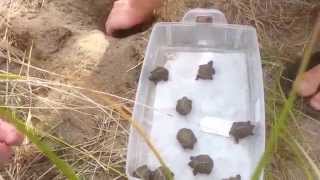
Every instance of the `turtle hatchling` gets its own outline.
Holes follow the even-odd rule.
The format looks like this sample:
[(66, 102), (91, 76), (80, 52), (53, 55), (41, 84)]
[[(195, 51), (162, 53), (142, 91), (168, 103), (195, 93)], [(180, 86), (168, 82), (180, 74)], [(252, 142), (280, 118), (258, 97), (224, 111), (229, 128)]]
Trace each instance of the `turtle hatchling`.
[(152, 71), (150, 77), (149, 75), (149, 80), (154, 82), (156, 84), (160, 81), (167, 81), (169, 76), (169, 72), (166, 68), (162, 67), (158, 67)]
[(212, 171), (214, 166), (214, 162), (213, 161), (210, 157), (211, 156), (205, 155), (200, 155), (196, 156), (192, 156), (190, 157), (191, 161), (190, 160), (189, 165), (192, 169), (193, 167), (193, 174), (196, 175), (199, 173), (202, 174), (210, 174)]
[(198, 73), (196, 79), (196, 80), (200, 79), (207, 80), (212, 80), (213, 78), (214, 73), (215, 75), (215, 69), (213, 67), (213, 61), (209, 61), (211, 62), (208, 62), (208, 64), (204, 64), (199, 66)]
[[(153, 172), (153, 176), (152, 180), (167, 180), (166, 176), (165, 172), (166, 174), (165, 168), (161, 166), (162, 167), (160, 167)], [(173, 178), (174, 174), (169, 170), (169, 172)]]
[(192, 100), (191, 100), (186, 97), (184, 97), (182, 98), (177, 101), (176, 110), (179, 114), (184, 115), (186, 115), (190, 113), (192, 109)]
[(197, 139), (194, 134), (192, 130), (185, 128), (181, 129), (180, 129), (177, 134), (177, 137), (176, 137), (179, 142), (184, 149), (193, 149), (194, 145), (197, 141)]
[(153, 180), (151, 179), (152, 177), (152, 171), (145, 165), (139, 167), (133, 172), (133, 176), (137, 178), (139, 178), (143, 180)]
[(231, 177), (223, 179), (224, 180), (241, 180), (241, 176), (239, 174), (234, 177)]
[(246, 121), (248, 122), (235, 122), (233, 123), (230, 131), (229, 134), (235, 138), (236, 143), (239, 143), (239, 139), (241, 139), (251, 135), (255, 135), (253, 133), (254, 125), (252, 125), (250, 121)]

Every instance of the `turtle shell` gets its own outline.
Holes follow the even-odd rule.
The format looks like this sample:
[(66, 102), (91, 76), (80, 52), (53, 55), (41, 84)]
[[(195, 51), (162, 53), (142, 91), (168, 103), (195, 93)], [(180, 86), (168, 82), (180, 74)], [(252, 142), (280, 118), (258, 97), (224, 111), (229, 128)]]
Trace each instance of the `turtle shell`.
[(231, 177), (223, 179), (224, 180), (241, 180), (241, 176), (239, 174), (234, 177)]
[(198, 70), (198, 74), (197, 75), (196, 80), (200, 79), (207, 80), (212, 80), (213, 78), (214, 73), (215, 75), (215, 69), (213, 67), (213, 61), (211, 61), (206, 64), (200, 65)]
[(143, 165), (139, 167), (133, 172), (133, 176), (137, 178), (139, 178), (143, 180), (151, 180), (152, 175), (152, 171), (146, 166), (148, 165)]
[(177, 101), (176, 110), (179, 114), (184, 115), (186, 115), (190, 113), (192, 109), (192, 100), (191, 100), (186, 97), (184, 97), (182, 98)]
[(241, 139), (251, 135), (255, 135), (253, 134), (253, 130), (255, 126), (250, 123), (250, 121), (246, 121), (248, 122), (234, 122), (229, 133), (232, 137), (233, 136), (237, 144), (238, 142), (239, 144), (239, 139)]
[[(160, 166), (162, 167), (160, 167), (153, 172), (153, 175), (152, 180), (167, 180), (168, 178), (166, 176), (165, 172), (166, 172), (164, 167)], [(175, 175), (171, 172), (170, 171), (172, 177), (173, 176)]]
[(168, 80), (169, 72), (166, 68), (162, 67), (158, 67), (152, 71), (150, 77), (149, 75), (149, 80), (154, 82), (156, 84), (160, 81), (166, 81)]
[(206, 155), (200, 155), (196, 156), (191, 156), (190, 159), (189, 165), (192, 169), (193, 167), (193, 174), (196, 175), (199, 173), (202, 174), (210, 174), (212, 172), (214, 165), (214, 163), (210, 156)]
[(197, 139), (194, 134), (192, 130), (191, 129), (183, 128), (184, 129), (180, 129), (177, 134), (177, 139), (181, 145), (184, 149), (193, 149), (194, 145), (197, 141)]

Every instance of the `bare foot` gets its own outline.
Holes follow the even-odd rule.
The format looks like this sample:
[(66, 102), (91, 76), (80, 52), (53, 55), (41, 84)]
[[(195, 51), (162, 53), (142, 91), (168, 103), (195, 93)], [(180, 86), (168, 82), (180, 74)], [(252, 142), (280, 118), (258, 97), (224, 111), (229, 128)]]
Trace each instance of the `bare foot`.
[(160, 6), (161, 1), (159, 0), (117, 0), (114, 4), (106, 23), (106, 31), (108, 35), (114, 36), (116, 32), (117, 31), (122, 30), (126, 30), (142, 24), (147, 21), (153, 18), (153, 10)]
[(22, 134), (17, 131), (13, 126), (6, 122), (0, 119), (0, 164), (5, 163), (9, 161), (13, 153), (11, 148), (10, 146), (20, 145), (22, 143), (23, 139), (23, 138)]
[(320, 84), (320, 64), (313, 67), (313, 68), (308, 71), (304, 73), (301, 81), (298, 87), (298, 92), (301, 96), (306, 97), (312, 96), (311, 97), (310, 104), (314, 109), (319, 110), (320, 110), (320, 92), (318, 92), (318, 91)]

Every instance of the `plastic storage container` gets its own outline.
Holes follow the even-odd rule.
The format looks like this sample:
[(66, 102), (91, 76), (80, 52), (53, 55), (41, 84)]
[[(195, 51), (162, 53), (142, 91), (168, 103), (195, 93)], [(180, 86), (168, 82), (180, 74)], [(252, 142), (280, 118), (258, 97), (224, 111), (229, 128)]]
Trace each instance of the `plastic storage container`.
[[(256, 31), (253, 27), (248, 26), (227, 24), (224, 14), (217, 10), (195, 9), (188, 12), (184, 17), (182, 22), (170, 23), (157, 23), (153, 28), (147, 49), (139, 83), (133, 116), (144, 128), (160, 152), (166, 163), (175, 175), (175, 179), (182, 180), (219, 180), (240, 174), (243, 180), (249, 180), (265, 148), (265, 113), (262, 70)], [(237, 145), (232, 138), (204, 132), (200, 130), (200, 120), (205, 117), (216, 117), (228, 121), (251, 121), (255, 126), (254, 135), (241, 140)], [(160, 165), (145, 143), (135, 129), (131, 128), (128, 148), (126, 172), (130, 180), (138, 179), (131, 176), (133, 171), (141, 165), (148, 165), (152, 171)], [(192, 170), (188, 165), (189, 157), (200, 154), (209, 154), (214, 161), (214, 168), (210, 175), (193, 175)], [(176, 132), (182, 128), (189, 128), (193, 130), (198, 140), (193, 150), (184, 150), (176, 140)], [(212, 81), (195, 81), (198, 66), (211, 60), (214, 62), (216, 73)], [(160, 65), (169, 69), (169, 81), (155, 84), (148, 79), (150, 72)], [(193, 111), (187, 116), (178, 115), (175, 110), (176, 101), (185, 95), (193, 101)]]

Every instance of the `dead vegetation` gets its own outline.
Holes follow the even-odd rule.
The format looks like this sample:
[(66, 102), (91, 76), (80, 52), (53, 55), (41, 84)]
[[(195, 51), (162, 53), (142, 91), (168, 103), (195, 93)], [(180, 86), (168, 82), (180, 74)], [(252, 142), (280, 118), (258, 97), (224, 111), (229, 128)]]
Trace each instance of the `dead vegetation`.
[[(27, 2), (20, 1), (20, 5), (8, 2), (7, 6), (0, 6), (8, 8), (0, 14), (6, 18), (2, 18), (1, 30), (2, 40), (0, 44), (1, 73), (13, 73), (18, 75), (19, 79), (8, 79), (2, 75), (1, 80), (1, 106), (8, 107), (18, 112), (26, 121), (27, 125), (38, 128), (44, 131), (43, 141), (52, 145), (57, 153), (75, 168), (80, 177), (87, 179), (117, 179), (125, 177), (124, 171), (125, 157), (126, 150), (125, 145), (127, 141), (128, 133), (128, 123), (122, 121), (120, 115), (107, 105), (102, 105), (92, 98), (87, 94), (95, 95), (100, 93), (103, 96), (109, 97), (107, 93), (88, 90), (65, 83), (70, 79), (58, 74), (32, 65), (31, 62), (37, 61), (33, 55), (33, 43), (30, 43), (31, 46), (25, 46), (26, 42), (24, 38), (31, 42), (28, 36), (17, 34), (11, 28), (10, 22), (14, 12), (18, 11), (12, 6), (22, 7), (26, 7), (25, 4), (32, 5)], [(64, 179), (54, 167), (30, 142), (26, 142), (23, 146), (18, 149), (13, 163), (1, 172), (1, 179)], [(122, 101), (126, 102), (126, 98), (122, 98)], [(54, 82), (52, 79), (58, 79)]]
[[(131, 106), (134, 99), (135, 85), (128, 88), (120, 94), (112, 94), (80, 82), (78, 77), (73, 78), (63, 71), (55, 71), (49, 64), (34, 57), (35, 45), (29, 35), (16, 31), (12, 20), (26, 13), (28, 17), (34, 15), (41, 14), (41, 8), (46, 8), (47, 4), (52, 2), (44, 0), (31, 1), (21, 0), (9, 0), (0, 2), (0, 29), (1, 33), (0, 50), (0, 67), (1, 73), (13, 73), (19, 75), (23, 79), (10, 79), (0, 76), (0, 94), (1, 106), (8, 107), (16, 111), (25, 119), (27, 124), (45, 131), (43, 141), (51, 144), (59, 155), (73, 166), (79, 176), (85, 179), (125, 179), (125, 173), (124, 168), (129, 124), (114, 107), (123, 104)], [(166, 21), (179, 21), (188, 9), (197, 7), (208, 8), (218, 8), (226, 14), (229, 23), (251, 25), (257, 28), (263, 60), (267, 109), (267, 120), (270, 125), (278, 112), (278, 107), (283, 103), (279, 81), (286, 64), (294, 62), (301, 58), (305, 43), (310, 33), (315, 16), (320, 7), (318, 0), (297, 0), (293, 1), (283, 0), (218, 0), (214, 1), (204, 0), (184, 0), (178, 1), (168, 0), (160, 11), (160, 19)], [(64, 179), (51, 163), (28, 141), (18, 149), (13, 162), (0, 172), (0, 179)], [(290, 131), (295, 133), (304, 150), (319, 168), (320, 162), (320, 147), (317, 142), (320, 125), (319, 121), (305, 113), (301, 106), (297, 103), (297, 108), (292, 111)], [(306, 179), (303, 168), (286, 142), (282, 141), (278, 148), (270, 166), (266, 168), (266, 179), (277, 179), (281, 180)], [(133, 36), (134, 40), (141, 39), (140, 43), (131, 56), (139, 60), (134, 65), (127, 68), (128, 72), (139, 68), (148, 37), (148, 32)], [(59, 58), (59, 48), (57, 53), (44, 51), (45, 56), (51, 53), (56, 53), (47, 57)], [(108, 97), (118, 103), (111, 105), (100, 97)], [(127, 43), (127, 40), (109, 41), (118, 45), (123, 45), (120, 41)], [(72, 65), (65, 62), (64, 66), (72, 69)], [(83, 2), (80, 0), (70, 1), (70, 3)], [(93, 27), (87, 25), (87, 30)], [(95, 70), (89, 70), (93, 75)], [(83, 65), (83, 69), (89, 68)]]

